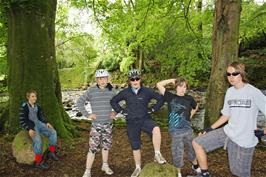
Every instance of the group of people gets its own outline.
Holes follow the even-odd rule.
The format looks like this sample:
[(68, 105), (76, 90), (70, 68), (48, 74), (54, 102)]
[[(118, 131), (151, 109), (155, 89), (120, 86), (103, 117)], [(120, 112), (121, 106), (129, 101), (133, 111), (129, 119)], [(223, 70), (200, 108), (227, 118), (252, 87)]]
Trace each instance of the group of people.
[[(207, 128), (197, 137), (193, 139), (193, 131), (191, 125), (190, 120), (196, 112), (198, 108), (198, 104), (192, 96), (186, 94), (188, 83), (184, 78), (170, 79), (161, 81), (157, 83), (158, 93), (152, 89), (143, 86), (140, 72), (135, 69), (128, 72), (128, 87), (117, 94), (109, 82), (109, 73), (103, 69), (96, 70), (96, 85), (89, 88), (77, 101), (77, 106), (82, 114), (92, 121), (89, 142), (89, 150), (87, 156), (86, 168), (83, 177), (92, 177), (91, 169), (95, 158), (95, 154), (101, 150), (102, 154), (102, 171), (109, 175), (114, 173), (108, 164), (108, 157), (112, 144), (112, 122), (116, 119), (116, 115), (120, 113), (125, 116), (128, 139), (132, 149), (135, 163), (135, 169), (130, 177), (136, 177), (140, 175), (141, 169), (141, 131), (145, 132), (151, 137), (154, 150), (154, 161), (160, 164), (166, 163), (165, 159), (161, 153), (160, 149), (162, 137), (159, 126), (152, 120), (151, 114), (159, 109), (166, 101), (168, 104), (168, 127), (172, 140), (171, 150), (172, 150), (173, 165), (177, 168), (177, 177), (182, 177), (181, 169), (184, 165), (183, 159), (184, 149), (185, 147), (188, 153), (188, 158), (197, 177), (210, 177), (207, 160), (207, 153), (221, 147), (227, 148), (230, 169), (231, 173), (239, 177), (251, 177), (251, 164), (255, 147), (258, 142), (258, 138), (266, 134), (266, 129), (257, 129), (257, 117), (259, 110), (266, 116), (266, 98), (261, 91), (248, 83), (246, 77), (245, 66), (238, 62), (233, 62), (226, 69), (227, 78), (231, 86), (226, 93), (223, 107), (221, 111), (221, 116), (214, 124)], [(20, 116), (20, 122), (23, 128), (29, 131), (29, 134), (33, 141), (34, 154), (36, 154), (35, 161), (36, 168), (47, 168), (48, 165), (42, 161), (42, 156), (40, 134), (43, 134), (49, 138), (50, 146), (50, 150), (49, 157), (55, 160), (59, 160), (55, 153), (56, 139), (56, 132), (50, 124), (46, 122), (40, 108), (36, 103), (37, 94), (34, 90), (27, 92), (27, 102), (22, 104)], [(177, 93), (172, 93), (165, 88), (169, 84), (174, 84)], [(90, 114), (85, 108), (86, 102), (90, 102), (92, 111)], [(152, 106), (149, 104), (153, 98), (157, 103)], [(226, 123), (225, 127), (220, 127)]]

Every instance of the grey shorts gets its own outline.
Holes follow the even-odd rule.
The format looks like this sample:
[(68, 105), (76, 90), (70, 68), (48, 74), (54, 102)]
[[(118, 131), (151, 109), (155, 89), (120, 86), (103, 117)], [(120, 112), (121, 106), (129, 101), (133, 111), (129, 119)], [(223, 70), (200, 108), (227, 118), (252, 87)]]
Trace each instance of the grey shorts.
[(92, 124), (90, 134), (89, 144), (90, 148), (89, 147), (90, 152), (95, 153), (99, 151), (101, 147), (106, 150), (110, 150), (110, 149), (112, 145), (112, 127), (113, 127), (112, 123), (94, 123), (96, 124)]
[(172, 139), (172, 143), (171, 147), (172, 153), (173, 163), (175, 167), (180, 168), (184, 166), (183, 155), (184, 157), (184, 151), (185, 147), (188, 154), (188, 160), (191, 162), (193, 162), (196, 158), (194, 150), (192, 146), (192, 139), (193, 135), (192, 130), (187, 130), (189, 131), (181, 132), (176, 131), (174, 132), (170, 132)]
[(245, 148), (238, 145), (228, 138), (223, 129), (224, 128), (219, 128), (196, 138), (194, 140), (197, 144), (201, 145), (205, 150), (207, 152), (209, 152), (221, 147), (226, 147), (228, 152), (228, 158), (229, 162), (230, 170), (233, 174), (239, 177), (250, 177), (251, 175), (251, 165), (254, 151), (255, 147), (249, 148)]

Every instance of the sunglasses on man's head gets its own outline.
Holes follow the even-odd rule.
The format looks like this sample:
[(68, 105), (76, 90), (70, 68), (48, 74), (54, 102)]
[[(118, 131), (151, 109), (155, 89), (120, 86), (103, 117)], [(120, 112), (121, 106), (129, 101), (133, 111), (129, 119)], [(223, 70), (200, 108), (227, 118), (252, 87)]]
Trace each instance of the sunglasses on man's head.
[(133, 81), (131, 82), (135, 81), (139, 81), (141, 79), (137, 77), (135, 78), (130, 78), (130, 81)]
[(240, 72), (235, 72), (231, 73), (227, 72), (226, 75), (228, 76), (232, 76), (230, 75), (235, 76), (236, 76), (240, 74)]

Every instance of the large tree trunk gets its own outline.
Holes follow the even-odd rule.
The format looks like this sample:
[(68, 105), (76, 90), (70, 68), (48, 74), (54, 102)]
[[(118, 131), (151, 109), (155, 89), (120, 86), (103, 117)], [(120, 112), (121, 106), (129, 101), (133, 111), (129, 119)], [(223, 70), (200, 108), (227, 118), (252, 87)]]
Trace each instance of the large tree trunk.
[(35, 89), (38, 93), (38, 103), (41, 105), (47, 120), (54, 125), (59, 135), (64, 138), (71, 138), (74, 134), (74, 128), (68, 115), (64, 110), (61, 98), (61, 90), (55, 56), (55, 17), (57, 0), (25, 0), (23, 1), (14, 1), (10, 5), (8, 12), (8, 62), (9, 70), (8, 77), (9, 107), (9, 112), (8, 129), (14, 133), (18, 131), (19, 125), (19, 108), (22, 101), (25, 100), (25, 94), (28, 89)]
[(239, 43), (238, 45), (239, 35), (239, 29), (241, 6), (241, 0), (216, 0), (215, 7), (215, 15), (213, 35), (212, 48), (212, 69), (208, 87), (207, 91), (205, 119), (205, 127), (215, 122), (220, 115), (220, 111), (223, 105), (224, 97), (226, 89), (228, 86), (225, 76), (226, 68), (229, 63), (233, 61), (238, 59), (238, 51)]

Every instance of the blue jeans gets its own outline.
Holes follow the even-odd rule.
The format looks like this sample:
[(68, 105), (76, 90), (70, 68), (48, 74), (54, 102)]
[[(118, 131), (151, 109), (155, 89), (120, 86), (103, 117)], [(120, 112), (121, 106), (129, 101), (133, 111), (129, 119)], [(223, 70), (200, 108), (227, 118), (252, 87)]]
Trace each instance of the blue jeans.
[(33, 145), (33, 149), (35, 154), (42, 154), (42, 145), (41, 134), (45, 136), (49, 139), (49, 145), (52, 146), (56, 146), (57, 140), (57, 134), (55, 130), (47, 127), (47, 125), (42, 122), (38, 121), (39, 122), (35, 122), (35, 127), (34, 127), (36, 134), (33, 138), (32, 136)]

